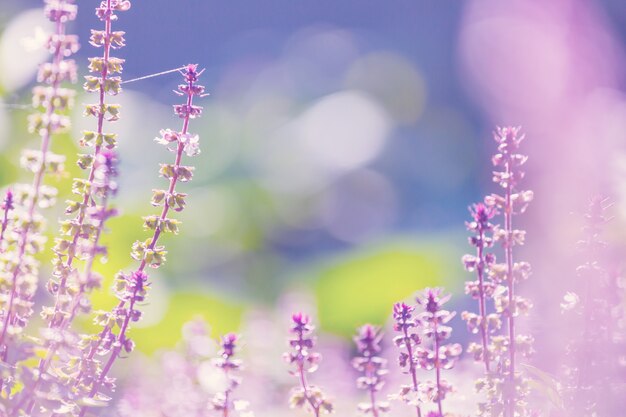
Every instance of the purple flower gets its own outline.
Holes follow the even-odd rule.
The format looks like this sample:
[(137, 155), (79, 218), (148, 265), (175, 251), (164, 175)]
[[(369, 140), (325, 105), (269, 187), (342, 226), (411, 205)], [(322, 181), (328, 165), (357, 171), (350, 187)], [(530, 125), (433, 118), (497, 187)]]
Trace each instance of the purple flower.
[(235, 375), (235, 372), (241, 369), (241, 361), (234, 359), (236, 349), (239, 338), (235, 333), (229, 333), (222, 337), (220, 343), (221, 349), (219, 353), (219, 357), (212, 361), (213, 365), (219, 369), (223, 374), (226, 382), (223, 390), (215, 394), (212, 399), (209, 408), (219, 412), (223, 417), (227, 417), (236, 411), (242, 412), (248, 408), (248, 404), (239, 400), (234, 400), (233, 395), (236, 388), (240, 385), (241, 381), (239, 377)]
[(442, 403), (448, 393), (452, 391), (452, 387), (441, 375), (442, 370), (452, 369), (462, 351), (460, 344), (443, 344), (451, 336), (452, 328), (447, 325), (456, 313), (443, 309), (444, 304), (450, 299), (451, 295), (444, 295), (441, 288), (428, 288), (416, 298), (418, 303), (425, 310), (418, 316), (421, 324), (424, 337), (432, 341), (432, 348), (422, 350), (420, 357), (419, 366), (426, 370), (435, 370), (435, 382), (426, 382), (419, 388), (425, 393), (425, 397), (437, 404), (438, 414), (443, 415)]
[(238, 340), (238, 336), (234, 333), (230, 333), (222, 337), (221, 344), (222, 348), (221, 355), (226, 358), (230, 358), (234, 355), (236, 344)]
[[(484, 232), (482, 233), (488, 232), (493, 230), (493, 226), (490, 222), (497, 213), (497, 209), (495, 207), (487, 205), (483, 203), (477, 203), (470, 207), (469, 209), (472, 220), (471, 222), (466, 222), (466, 226), (469, 231), (477, 233)], [(480, 242), (470, 241), (470, 242), (474, 247)]]
[(366, 324), (358, 329), (357, 334), (354, 338), (358, 351), (359, 355), (353, 359), (352, 365), (361, 375), (357, 380), (357, 387), (368, 391), (369, 397), (369, 401), (359, 403), (358, 409), (365, 414), (371, 414), (375, 417), (378, 417), (389, 410), (389, 403), (377, 400), (376, 393), (381, 389), (384, 384), (383, 376), (387, 373), (386, 364), (386, 360), (376, 355), (381, 351), (380, 343), (382, 339), (382, 334), (378, 328), (369, 324)]
[(192, 119), (198, 117), (202, 112), (202, 107), (193, 105), (183, 104), (174, 105), (174, 110), (177, 115), (181, 118), (190, 118)]
[(302, 313), (297, 313), (292, 315), (292, 326), (289, 332), (295, 335), (289, 341), (291, 346), (295, 351), (287, 356), (289, 362), (294, 364), (299, 368), (305, 368), (309, 372), (314, 372), (317, 368), (318, 364), (321, 359), (321, 355), (310, 351), (314, 346), (315, 340), (312, 334), (315, 327), (311, 325), (309, 316)]
[(420, 361), (420, 357), (424, 351), (419, 346), (422, 341), (416, 330), (419, 321), (413, 315), (415, 308), (402, 302), (397, 302), (393, 307), (394, 331), (401, 333), (393, 339), (395, 344), (400, 350), (398, 361), (400, 367), (405, 369), (405, 372), (411, 376), (411, 385), (402, 385), (399, 392), (389, 398), (400, 400), (409, 405), (415, 407), (417, 417), (421, 417), (421, 399), (419, 391), (419, 384), (416, 371)]
[(415, 327), (416, 325), (415, 321), (412, 318), (412, 314), (415, 308), (404, 303), (396, 303), (393, 307), (394, 330), (399, 331), (409, 330), (411, 327)]
[(372, 356), (380, 352), (381, 348), (380, 343), (382, 339), (382, 335), (377, 327), (369, 324), (366, 324), (358, 329), (358, 334), (353, 338), (357, 346), (358, 351), (365, 356)]
[(306, 373), (311, 373), (316, 370), (322, 357), (318, 353), (311, 351), (314, 347), (315, 341), (313, 334), (314, 326), (310, 323), (310, 319), (308, 315), (301, 313), (292, 314), (291, 326), (289, 331), (292, 335), (289, 340), (290, 351), (284, 354), (284, 359), (296, 369), (290, 373), (299, 379), (299, 386), (292, 389), (290, 399), (290, 404), (292, 408), (305, 408), (312, 412), (315, 417), (319, 417), (321, 413), (331, 413), (333, 410), (333, 405), (320, 388), (314, 385), (310, 385), (307, 380)]
[(100, 20), (104, 22), (109, 21), (109, 22), (117, 20), (116, 11), (128, 11), (131, 7), (131, 2), (127, 0), (110, 0), (110, 8), (106, 1), (108, 0), (103, 0), (100, 5), (100, 6), (96, 8), (96, 15)]
[(437, 312), (441, 310), (443, 304), (444, 304), (450, 299), (451, 295), (446, 295), (442, 297), (441, 295), (443, 291), (439, 288), (429, 289), (428, 287), (420, 297), (419, 295), (416, 300), (419, 304), (423, 306), (427, 313), (430, 313), (430, 315), (424, 315), (428, 318), (438, 316)]
[(13, 194), (12, 189), (8, 188), (5, 194), (5, 197), (0, 208), (3, 210), (12, 210), (14, 209), (13, 202)]
[(45, 14), (48, 19), (54, 22), (65, 23), (72, 20), (75, 20), (77, 15), (77, 6), (73, 4), (73, 0), (44, 0), (46, 4), (44, 11)]
[(203, 70), (198, 71), (198, 64), (187, 64), (181, 72), (186, 82), (189, 87), (189, 91), (180, 91), (183, 93), (191, 95), (197, 95), (201, 94), (205, 89), (201, 86), (193, 86), (197, 81), (199, 76), (205, 71)]

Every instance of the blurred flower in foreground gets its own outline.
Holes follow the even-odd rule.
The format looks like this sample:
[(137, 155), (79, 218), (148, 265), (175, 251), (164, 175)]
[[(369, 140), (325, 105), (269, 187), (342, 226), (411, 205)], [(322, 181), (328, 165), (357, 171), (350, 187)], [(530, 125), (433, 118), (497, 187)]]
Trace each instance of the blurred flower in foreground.
[(583, 236), (578, 244), (580, 264), (576, 270), (576, 275), (569, 285), (577, 292), (567, 292), (561, 305), (568, 327), (576, 330), (569, 335), (565, 345), (564, 375), (561, 391), (563, 398), (565, 411), (572, 417), (595, 415), (601, 417), (619, 415), (623, 406), (623, 396), (626, 391), (626, 365), (623, 360), (626, 343), (626, 332), (624, 308), (626, 298), (624, 294), (623, 279), (619, 271), (612, 271), (610, 265), (611, 260), (608, 254), (609, 244), (603, 240), (603, 228), (610, 219), (606, 212), (611, 205), (610, 200), (596, 195), (590, 202), (582, 232)]
[(320, 355), (312, 350), (314, 346), (314, 338), (312, 334), (314, 327), (310, 322), (310, 317), (302, 313), (297, 313), (292, 315), (292, 325), (289, 332), (293, 335), (289, 340), (289, 344), (292, 350), (284, 355), (287, 362), (294, 366), (296, 370), (290, 371), (294, 376), (298, 378), (300, 386), (291, 390), (290, 405), (295, 408), (305, 408), (312, 412), (315, 417), (319, 417), (321, 413), (331, 413), (333, 410), (333, 406), (321, 389), (314, 385), (309, 384), (306, 377), (306, 372), (311, 373), (316, 370), (321, 359)]
[(233, 333), (229, 333), (222, 337), (220, 342), (221, 348), (219, 354), (219, 358), (213, 360), (214, 366), (223, 372), (225, 383), (223, 390), (215, 394), (211, 402), (212, 409), (216, 410), (224, 417), (233, 416), (238, 414), (241, 417), (252, 417), (255, 415), (248, 410), (248, 401), (233, 399), (234, 390), (240, 385), (241, 381), (240, 377), (236, 376), (236, 372), (241, 369), (241, 361), (234, 358), (239, 337)]
[(359, 410), (366, 415), (371, 413), (373, 417), (378, 417), (389, 411), (389, 403), (377, 400), (376, 395), (381, 389), (384, 384), (383, 376), (387, 373), (386, 366), (387, 361), (379, 356), (381, 349), (380, 345), (382, 337), (380, 329), (370, 324), (366, 324), (358, 329), (357, 335), (353, 338), (357, 346), (359, 356), (355, 357), (352, 362), (355, 369), (362, 374), (357, 380), (357, 387), (368, 392), (369, 397), (369, 401), (365, 402), (361, 402), (358, 406)]

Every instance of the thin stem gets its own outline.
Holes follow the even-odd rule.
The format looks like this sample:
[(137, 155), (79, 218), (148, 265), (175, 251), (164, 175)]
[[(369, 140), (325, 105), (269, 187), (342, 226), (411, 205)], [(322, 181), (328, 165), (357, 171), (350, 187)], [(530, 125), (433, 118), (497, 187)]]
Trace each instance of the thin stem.
[(506, 399), (506, 409), (508, 417), (514, 417), (515, 403), (515, 347), (514, 294), (513, 255), (513, 230), (512, 219), (513, 215), (512, 198), (513, 187), (510, 179), (512, 179), (511, 162), (506, 162), (506, 174), (510, 180), (507, 183), (505, 194), (505, 204), (504, 211), (506, 244), (505, 245), (505, 252), (508, 292), (508, 301), (509, 305), (508, 312), (509, 354), (509, 363), (508, 376), (509, 388), (508, 395)]
[(485, 264), (484, 257), (484, 246), (485, 234), (481, 227), (479, 233), (479, 244), (477, 247), (477, 253), (478, 263), (476, 268), (479, 285), (479, 310), (481, 318), (481, 323), (480, 328), (483, 351), (483, 359), (486, 373), (490, 374), (490, 367), (489, 346), (487, 326), (486, 303), (484, 287), (484, 268)]
[[(125, 334), (129, 324), (131, 315), (135, 304), (135, 298), (137, 294), (137, 287), (134, 288), (129, 307), (130, 312), (126, 314), (123, 324), (120, 330), (119, 338), (120, 342), (114, 348), (109, 358), (98, 379), (93, 385), (88, 397), (92, 398), (95, 396), (115, 361), (115, 360), (121, 351), (123, 343), (125, 340)], [(87, 411), (88, 407), (87, 406), (83, 406), (78, 416), (83, 417)]]
[[(595, 381), (590, 377), (591, 361), (587, 359), (592, 357), (594, 346), (590, 343), (582, 343), (577, 350), (579, 351), (578, 360), (579, 369), (576, 375), (576, 387), (578, 388), (579, 400), (586, 399), (581, 401), (582, 407), (585, 411), (589, 403), (593, 403), (594, 400), (591, 392), (585, 392), (585, 388), (590, 387)], [(598, 342), (592, 333), (594, 316), (592, 303), (594, 298), (592, 291), (594, 282), (587, 277), (584, 281), (582, 295), (583, 320), (582, 327), (582, 340), (585, 341), (593, 340), (597, 343)], [(588, 225), (588, 230), (585, 242), (585, 247), (589, 248), (588, 257), (583, 265), (591, 270), (593, 269), (593, 265), (598, 258), (594, 238), (596, 232), (595, 225), (592, 223)]]
[(441, 383), (441, 373), (439, 355), (440, 342), (438, 334), (437, 325), (438, 320), (433, 313), (433, 322), (435, 357), (436, 382), (437, 390), (437, 403), (438, 407), (439, 417), (443, 417), (442, 406)]
[[(184, 144), (179, 141), (178, 145), (176, 157), (174, 165), (175, 167), (174, 173), (170, 181), (168, 192), (169, 196), (173, 194), (179, 176), (178, 169), (180, 166), (184, 149)], [(161, 233), (161, 229), (157, 227), (153, 237), (148, 247), (149, 251), (154, 249)], [(190, 107), (193, 103), (193, 95), (191, 92), (193, 86), (193, 82), (189, 81), (188, 84), (190, 93), (188, 94), (187, 101), (187, 106)], [(182, 135), (186, 135), (188, 131), (190, 116), (186, 115), (183, 122)], [(164, 207), (160, 217), (161, 222), (165, 220), (170, 208), (169, 204), (164, 204)], [(137, 272), (141, 272), (145, 269), (147, 262), (145, 257), (141, 262)]]
[(309, 393), (309, 388), (304, 369), (302, 364), (298, 364), (298, 370), (300, 379), (300, 383), (304, 393), (305, 397), (311, 406), (314, 412), (315, 417), (319, 417), (319, 407), (311, 397)]
[(4, 253), (4, 249), (2, 247), (2, 243), (4, 242), (5, 234), (9, 222), (8, 215), (12, 208), (12, 197), (10, 189), (6, 194), (4, 205), (3, 214), (3, 218), (1, 226), (0, 235), (0, 253)]
[[(230, 404), (230, 398), (231, 388), (229, 388), (225, 390), (224, 394), (225, 398), (224, 401), (223, 414), (222, 412), (223, 417), (227, 417), (229, 416)], [(229, 379), (227, 370), (224, 370), (225, 378), (228, 382)]]
[[(419, 388), (417, 379), (415, 366), (412, 346), (411, 345), (411, 340), (408, 334), (408, 331), (406, 327), (403, 327), (403, 331), (404, 335), (405, 343), (407, 350), (409, 362), (409, 371), (411, 375), (412, 379), (413, 387), (413, 391), (417, 393)], [(416, 404), (416, 411), (417, 417), (421, 417), (421, 408)]]
[[(300, 382), (301, 388), (302, 386), (304, 396), (310, 405), (313, 410), (315, 417), (319, 417), (320, 413), (320, 406), (311, 397), (309, 391), (310, 391), (308, 383), (306, 377), (304, 367), (304, 359), (302, 356), (301, 352), (298, 352), (299, 358), (297, 363)], [(303, 336), (302, 332), (299, 332), (298, 336), (300, 340), (298, 341), (303, 342)], [(299, 345), (302, 346), (302, 344)]]
[[(379, 414), (377, 406), (376, 397), (376, 390), (375, 386), (370, 386), (369, 388), (370, 400), (372, 408), (371, 408), (373, 416), (374, 417), (379, 417)], [(373, 372), (369, 371), (367, 373), (367, 377), (370, 378), (372, 377), (372, 373)], [(368, 357), (368, 359), (371, 363), (371, 357)]]

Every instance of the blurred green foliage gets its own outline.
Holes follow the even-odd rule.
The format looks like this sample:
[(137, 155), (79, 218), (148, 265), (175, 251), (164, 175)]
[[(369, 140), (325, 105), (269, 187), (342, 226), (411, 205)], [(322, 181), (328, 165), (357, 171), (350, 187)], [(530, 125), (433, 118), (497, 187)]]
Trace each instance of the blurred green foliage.
[(132, 337), (144, 353), (152, 353), (161, 348), (172, 348), (180, 340), (181, 328), (185, 323), (197, 317), (203, 318), (211, 327), (212, 336), (217, 337), (238, 328), (244, 309), (242, 305), (234, 304), (200, 290), (196, 292), (185, 291), (173, 293), (169, 299), (168, 305), (162, 321), (158, 325), (140, 328), (133, 328)]
[(452, 270), (446, 263), (446, 248), (439, 246), (422, 246), (407, 242), (386, 245), (365, 251), (358, 252), (321, 269), (315, 287), (321, 324), (324, 329), (347, 336), (352, 335), (356, 327), (367, 322), (382, 325), (389, 319), (393, 304), (412, 295), (414, 291), (429, 286), (448, 286)]

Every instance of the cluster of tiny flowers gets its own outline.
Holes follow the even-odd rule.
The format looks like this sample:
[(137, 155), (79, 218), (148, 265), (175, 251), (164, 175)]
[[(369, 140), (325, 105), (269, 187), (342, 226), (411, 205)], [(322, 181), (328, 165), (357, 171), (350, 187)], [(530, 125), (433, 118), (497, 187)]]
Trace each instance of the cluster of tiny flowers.
[(215, 394), (211, 401), (210, 408), (218, 412), (222, 417), (226, 417), (238, 415), (241, 417), (253, 417), (253, 413), (248, 410), (248, 404), (246, 401), (233, 399), (233, 394), (235, 390), (241, 383), (241, 378), (233, 374), (241, 369), (241, 361), (234, 358), (238, 340), (238, 336), (233, 333), (229, 333), (221, 338), (220, 345), (219, 357), (213, 360), (213, 365), (217, 368), (222, 371), (224, 378), (224, 386), (223, 390)]
[(495, 263), (495, 255), (488, 251), (493, 245), (493, 235), (494, 225), (490, 222), (497, 213), (496, 209), (479, 202), (470, 208), (471, 220), (466, 223), (467, 230), (475, 234), (469, 238), (469, 244), (476, 248), (476, 254), (466, 254), (462, 259), (465, 269), (469, 272), (475, 272), (477, 279), (465, 282), (465, 292), (478, 302), (478, 314), (466, 311), (462, 312), (462, 318), (467, 324), (468, 330), (473, 334), (480, 333), (481, 343), (471, 343), (468, 347), (467, 352), (472, 354), (475, 360), (483, 363), (485, 372), (490, 374), (493, 361), (498, 362), (500, 358), (495, 357), (496, 352), (490, 341), (491, 334), (499, 330), (502, 324), (499, 313), (488, 313), (488, 302), (494, 295), (497, 283), (490, 279), (489, 271), (491, 266)]
[(381, 349), (382, 334), (380, 329), (370, 324), (366, 324), (358, 329), (357, 334), (353, 339), (357, 347), (358, 356), (353, 359), (352, 364), (355, 369), (362, 375), (357, 378), (357, 387), (368, 392), (369, 400), (358, 405), (358, 409), (366, 415), (370, 414), (374, 417), (378, 417), (389, 411), (389, 403), (385, 401), (379, 401), (376, 394), (380, 391), (384, 384), (383, 376), (387, 374), (387, 361), (379, 356)]
[(417, 370), (419, 365), (420, 357), (424, 351), (420, 348), (421, 338), (417, 332), (418, 321), (414, 315), (415, 311), (415, 307), (402, 303), (396, 303), (393, 307), (394, 330), (401, 334), (394, 338), (394, 344), (401, 350), (398, 361), (399, 365), (405, 372), (411, 376), (411, 385), (402, 385), (399, 393), (390, 397), (392, 399), (398, 399), (415, 408), (417, 417), (421, 417), (421, 400), (419, 390), (420, 386), (417, 377)]
[[(411, 378), (411, 384), (402, 386), (399, 393), (389, 397), (393, 399), (398, 399), (415, 408), (418, 417), (422, 416), (422, 408), (429, 403), (435, 403), (438, 411), (430, 411), (428, 416), (444, 417), (442, 402), (452, 390), (451, 385), (441, 377), (441, 371), (453, 367), (462, 351), (460, 344), (443, 344), (450, 337), (452, 329), (446, 325), (456, 314), (442, 309), (442, 305), (449, 300), (450, 296), (443, 296), (441, 289), (427, 289), (417, 297), (416, 301), (423, 311), (416, 313), (416, 307), (401, 303), (396, 303), (393, 308), (394, 330), (401, 335), (394, 337), (394, 343), (401, 351), (399, 357), (399, 364)], [(435, 381), (428, 380), (420, 382), (417, 377), (417, 369), (428, 371), (435, 370)], [(430, 342), (430, 347), (426, 346), (425, 342)]]
[[(523, 166), (528, 157), (517, 152), (524, 137), (518, 128), (506, 127), (495, 130), (494, 138), (498, 145), (498, 151), (491, 160), (496, 168), (492, 179), (504, 190), (502, 195), (492, 194), (485, 198), (485, 203), (476, 205), (471, 211), (473, 219), (466, 226), (474, 234), (469, 243), (476, 248), (476, 255), (467, 255), (462, 259), (467, 271), (476, 271), (478, 280), (466, 283), (466, 292), (479, 302), (479, 314), (464, 312), (463, 317), (472, 333), (481, 332), (481, 344), (472, 344), (469, 349), (476, 360), (482, 362), (485, 368), (484, 377), (477, 380), (477, 391), (484, 393), (485, 401), (479, 403), (479, 415), (512, 417), (528, 415), (529, 411), (525, 400), (529, 391), (528, 381), (516, 367), (519, 356), (528, 357), (533, 353), (533, 337), (516, 333), (516, 318), (521, 314), (528, 314), (532, 304), (529, 300), (516, 294), (517, 285), (528, 278), (531, 272), (530, 264), (526, 262), (515, 262), (513, 258), (513, 247), (524, 244), (525, 231), (513, 228), (513, 216), (524, 213), (533, 196), (532, 191), (519, 190), (519, 185), (524, 176)], [(485, 252), (496, 242), (501, 244), (505, 262), (497, 263), (494, 254)], [(491, 220), (502, 214), (502, 225), (492, 225)], [(488, 299), (493, 302), (492, 313), (488, 312)], [(500, 332), (503, 322), (507, 324), (506, 331)]]
[(566, 409), (570, 416), (581, 416), (594, 415), (600, 417), (617, 415), (621, 410), (616, 407), (625, 388), (624, 377), (624, 342), (626, 338), (623, 323), (624, 318), (623, 301), (618, 295), (623, 293), (623, 281), (618, 274), (614, 274), (605, 266), (607, 244), (602, 239), (601, 235), (604, 224), (608, 221), (606, 210), (609, 205), (608, 200), (599, 196), (592, 198), (588, 212), (585, 216), (586, 223), (583, 229), (584, 238), (578, 242), (578, 248), (583, 262), (576, 270), (577, 279), (572, 284), (577, 292), (567, 292), (560, 309), (567, 313), (568, 324), (573, 328), (578, 329), (566, 346), (566, 364), (562, 394)]
[(8, 409), (19, 386), (25, 383), (22, 379), (22, 370), (28, 374), (28, 368), (16, 365), (27, 355), (28, 345), (20, 336), (33, 313), (33, 300), (38, 280), (38, 262), (33, 256), (42, 250), (45, 240), (43, 236), (44, 222), (37, 209), (51, 207), (55, 202), (57, 192), (55, 188), (44, 184), (44, 175), (61, 176), (64, 172), (64, 157), (54, 154), (50, 150), (53, 136), (67, 129), (71, 123), (65, 114), (73, 104), (74, 91), (61, 86), (67, 82), (75, 82), (77, 77), (76, 65), (70, 58), (79, 48), (77, 36), (66, 34), (66, 24), (76, 18), (77, 8), (72, 0), (45, 0), (44, 14), (54, 25), (54, 32), (47, 36), (44, 46), (51, 55), (51, 59), (38, 67), (37, 80), (40, 84), (32, 89), (32, 105), (39, 111), (28, 117), (28, 130), (41, 138), (40, 150), (24, 150), (20, 162), (22, 167), (33, 174), (33, 180), (31, 185), (21, 184), (14, 186), (10, 199), (10, 213), (5, 209), (2, 225), (2, 248), (0, 255), (0, 356), (2, 364), (0, 387), (3, 393), (1, 402), (8, 400), (7, 405), (0, 406)]
[(420, 390), (426, 400), (437, 404), (437, 410), (438, 416), (443, 417), (442, 404), (448, 393), (452, 392), (452, 387), (446, 380), (441, 377), (441, 371), (453, 368), (462, 351), (461, 345), (443, 343), (451, 336), (452, 328), (446, 325), (456, 314), (441, 307), (450, 299), (450, 295), (444, 295), (440, 288), (426, 290), (418, 296), (417, 301), (424, 311), (418, 315), (418, 321), (422, 330), (424, 341), (428, 339), (431, 343), (431, 348), (422, 348), (419, 357), (419, 367), (425, 370), (435, 370), (435, 381), (426, 381), (421, 384)]
[(291, 351), (285, 353), (285, 360), (295, 368), (290, 373), (299, 379), (300, 385), (292, 389), (290, 399), (290, 404), (292, 408), (305, 408), (311, 412), (315, 417), (319, 417), (321, 413), (331, 413), (333, 410), (333, 405), (319, 387), (309, 384), (307, 380), (306, 374), (314, 372), (318, 367), (321, 357), (319, 353), (313, 351), (315, 340), (313, 334), (314, 327), (310, 322), (309, 316), (301, 313), (297, 313), (292, 316), (292, 324), (290, 330), (291, 336), (289, 340)]
[[(161, 174), (170, 182), (167, 191), (161, 191), (163, 198), (157, 201), (153, 200), (153, 205), (161, 207), (161, 213), (157, 216), (144, 217), (144, 228), (152, 232), (151, 237), (144, 242), (136, 242), (133, 246), (131, 254), (140, 264), (134, 272), (121, 272), (116, 275), (113, 291), (118, 299), (118, 305), (110, 311), (97, 311), (94, 320), (95, 324), (103, 329), (97, 334), (83, 336), (80, 345), (81, 351), (78, 358), (62, 368), (65, 374), (77, 375), (71, 380), (71, 388), (65, 402), (70, 403), (72, 412), (82, 417), (90, 407), (110, 400), (110, 394), (115, 388), (115, 379), (109, 375), (113, 365), (122, 353), (131, 353), (134, 349), (134, 343), (128, 334), (131, 323), (139, 321), (142, 315), (139, 307), (145, 300), (150, 285), (146, 267), (157, 268), (165, 261), (166, 250), (158, 242), (162, 233), (177, 233), (179, 222), (167, 217), (170, 209), (183, 208), (185, 203), (176, 205), (176, 196), (181, 196), (176, 191), (176, 185), (180, 182), (190, 181), (193, 168), (181, 165), (182, 156), (187, 148), (188, 142), (178, 139), (173, 150), (176, 155), (174, 164), (166, 165), (168, 170), (161, 169)], [(187, 104), (192, 105), (194, 97), (203, 89), (195, 84), (199, 74), (196, 65), (189, 65), (181, 72), (186, 84), (179, 87), (180, 94), (185, 94)], [(178, 137), (187, 137), (190, 116), (184, 116), (183, 128)]]

